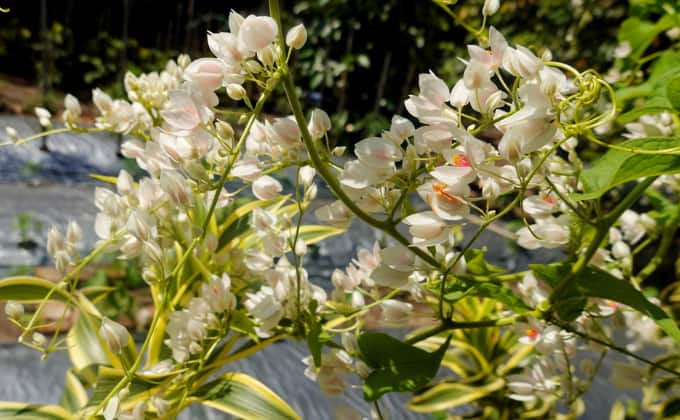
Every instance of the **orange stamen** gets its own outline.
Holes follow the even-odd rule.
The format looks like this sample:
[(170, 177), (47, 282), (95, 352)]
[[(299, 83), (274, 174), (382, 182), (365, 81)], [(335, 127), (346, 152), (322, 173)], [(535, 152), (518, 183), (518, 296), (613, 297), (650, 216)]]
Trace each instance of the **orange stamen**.
[(454, 203), (460, 203), (462, 200), (457, 197), (456, 196), (445, 191), (445, 188), (448, 186), (445, 184), (433, 184), (432, 188), (436, 195), (440, 198), (448, 201)]
[(535, 328), (530, 328), (525, 331), (525, 333), (526, 335), (533, 340), (537, 338), (539, 334), (537, 329)]

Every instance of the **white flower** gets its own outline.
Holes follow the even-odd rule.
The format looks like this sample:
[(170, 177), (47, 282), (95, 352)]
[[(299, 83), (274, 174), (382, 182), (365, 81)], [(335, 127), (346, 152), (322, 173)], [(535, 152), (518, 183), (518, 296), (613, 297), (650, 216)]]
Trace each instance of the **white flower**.
[(346, 227), (351, 222), (351, 218), (353, 214), (345, 205), (342, 201), (338, 200), (330, 204), (319, 207), (315, 212), (315, 216), (321, 221), (337, 227)]
[(526, 79), (533, 79), (543, 67), (543, 62), (528, 49), (522, 46), (517, 46), (517, 48), (507, 47), (504, 52), (502, 63), (504, 68), (512, 75)]
[(410, 250), (402, 245), (398, 245), (396, 246), (392, 246), (381, 249), (380, 256), (383, 264), (391, 269), (409, 273), (414, 270), (415, 256)]
[(184, 71), (183, 75), (184, 79), (195, 83), (203, 89), (213, 91), (221, 87), (223, 83), (226, 70), (224, 63), (218, 59), (208, 58), (202, 58), (193, 61)]
[(281, 184), (273, 177), (266, 175), (261, 176), (253, 182), (252, 187), (253, 194), (260, 200), (269, 200), (278, 197), (281, 192), (283, 188)]
[(223, 312), (233, 310), (236, 306), (236, 299), (230, 289), (231, 282), (228, 274), (224, 273), (221, 277), (213, 276), (211, 281), (202, 285), (201, 291), (201, 295), (207, 302), (213, 312)]
[(417, 189), (418, 193), (425, 202), (429, 204), (433, 212), (439, 217), (444, 220), (459, 220), (463, 217), (469, 214), (469, 207), (464, 198), (470, 195), (470, 188), (465, 184), (460, 183), (451, 185), (433, 182), (427, 182)]
[(412, 214), (402, 221), (409, 226), (409, 232), (413, 235), (415, 243), (420, 246), (428, 246), (437, 244), (447, 240), (449, 231), (445, 222), (432, 211)]
[(99, 331), (99, 335), (105, 342), (113, 354), (120, 354), (125, 346), (126, 347), (130, 338), (130, 334), (125, 327), (105, 317), (102, 321)]
[(286, 36), (285, 41), (287, 46), (294, 49), (299, 49), (303, 47), (306, 42), (307, 38), (307, 32), (305, 26), (302, 24), (298, 24), (289, 30)]
[(266, 47), (274, 41), (278, 33), (278, 27), (275, 21), (271, 17), (265, 16), (258, 16), (250, 15), (240, 22), (238, 33), (238, 39), (239, 45), (250, 51), (258, 51)]
[(391, 326), (396, 326), (405, 325), (408, 321), (413, 310), (413, 304), (392, 299), (388, 299), (381, 302), (382, 316), (384, 322)]
[(567, 244), (569, 240), (569, 229), (564, 218), (549, 218), (542, 220), (535, 224), (531, 225), (531, 229), (524, 227), (519, 230), (517, 242), (521, 246), (528, 249), (547, 248), (555, 248)]
[(283, 316), (283, 308), (281, 304), (275, 297), (274, 290), (268, 286), (262, 286), (258, 292), (253, 294), (247, 293), (247, 299), (244, 304), (249, 314), (260, 324), (258, 328), (258, 335), (267, 336), (273, 327), (276, 326)]
[(70, 221), (67, 227), (66, 240), (70, 246), (74, 247), (82, 240), (83, 236), (82, 230), (77, 222), (73, 221)]
[(355, 145), (355, 154), (358, 158), (360, 162), (370, 167), (381, 168), (392, 168), (395, 162), (403, 157), (402, 150), (389, 140), (382, 138), (374, 137), (362, 140)]

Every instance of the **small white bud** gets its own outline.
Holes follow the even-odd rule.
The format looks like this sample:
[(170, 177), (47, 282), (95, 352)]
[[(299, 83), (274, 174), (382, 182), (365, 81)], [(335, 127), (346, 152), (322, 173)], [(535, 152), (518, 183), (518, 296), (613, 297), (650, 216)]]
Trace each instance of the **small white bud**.
[(630, 248), (626, 243), (622, 241), (618, 241), (613, 245), (612, 250), (612, 254), (615, 258), (620, 259), (622, 259), (630, 256), (631, 252)]
[(346, 147), (344, 146), (338, 146), (340, 147), (336, 147), (332, 150), (332, 154), (337, 157), (340, 157), (344, 155), (346, 151)]
[(299, 49), (303, 47), (306, 42), (307, 38), (307, 32), (305, 26), (302, 24), (298, 24), (289, 30), (286, 36), (286, 45), (294, 49)]
[(310, 121), (308, 124), (308, 129), (313, 139), (318, 139), (323, 137), (326, 132), (331, 128), (331, 122), (329, 117), (327, 113), (321, 109), (314, 109), (311, 114)]
[(272, 67), (276, 60), (276, 51), (275, 46), (271, 45), (257, 52), (257, 56), (261, 63), (268, 67)]
[(71, 260), (66, 250), (60, 250), (55, 253), (54, 258), (55, 267), (59, 273), (65, 274), (71, 262)]
[(35, 345), (43, 348), (45, 347), (47, 343), (47, 339), (46, 338), (43, 334), (36, 332), (32, 335), (32, 340)]
[(39, 120), (40, 125), (44, 128), (49, 128), (52, 126), (51, 121), (51, 114), (47, 109), (40, 107), (36, 107), (35, 110), (35, 114)]
[(76, 221), (70, 221), (67, 228), (66, 240), (70, 245), (74, 246), (82, 240), (83, 236), (82, 229)]
[(234, 130), (232, 126), (227, 122), (220, 120), (218, 120), (215, 125), (216, 130), (219, 135), (224, 139), (233, 139), (234, 135)]
[(16, 321), (20, 321), (20, 320), (24, 313), (24, 308), (22, 304), (14, 301), (7, 301), (5, 308), (5, 313), (9, 319)]
[(178, 56), (177, 60), (177, 64), (182, 68), (184, 68), (188, 67), (191, 62), (191, 59), (189, 55), (186, 54), (182, 54)]
[(111, 351), (115, 354), (120, 354), (125, 346), (127, 345), (130, 338), (130, 334), (124, 326), (105, 317), (102, 322), (99, 332), (100, 337), (105, 341)]
[(304, 167), (300, 168), (299, 176), (300, 178), (300, 182), (306, 187), (308, 187), (313, 181), (314, 176), (316, 175), (316, 171), (312, 166), (308, 165), (304, 166)]
[(49, 255), (54, 257), (56, 253), (65, 249), (66, 245), (64, 238), (60, 231), (53, 225), (49, 230), (47, 236), (47, 251)]
[(19, 138), (19, 136), (17, 130), (12, 127), (7, 126), (5, 129), (5, 131), (10, 141), (16, 142)]
[(497, 12), (500, 6), (500, 0), (485, 0), (482, 10), (482, 14), (486, 17), (491, 16)]
[(228, 96), (232, 99), (238, 101), (242, 99), (246, 96), (246, 92), (244, 88), (240, 85), (235, 83), (230, 83), (232, 84), (228, 84), (226, 88)]
[(260, 73), (263, 69), (262, 65), (258, 62), (254, 60), (249, 60), (244, 64), (244, 68), (249, 72), (253, 74), (256, 74)]
[(295, 244), (295, 248), (294, 250), (296, 255), (300, 256), (304, 256), (307, 252), (307, 246), (305, 242), (302, 238), (298, 238)]

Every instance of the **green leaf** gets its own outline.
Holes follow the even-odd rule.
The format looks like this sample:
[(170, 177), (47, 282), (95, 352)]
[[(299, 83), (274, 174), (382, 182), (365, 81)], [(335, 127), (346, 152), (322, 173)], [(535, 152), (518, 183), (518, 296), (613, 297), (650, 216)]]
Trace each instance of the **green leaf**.
[[(572, 194), (572, 198), (576, 200), (585, 200), (598, 198), (610, 189), (618, 185), (641, 178), (666, 174), (680, 173), (680, 154), (671, 155), (667, 154), (638, 154), (631, 152), (611, 149), (598, 159), (591, 168), (585, 170), (582, 174), (582, 179), (584, 187), (584, 194)], [(622, 147), (651, 151), (662, 150), (680, 147), (680, 138), (649, 137), (629, 140), (618, 145)]]
[(22, 302), (35, 302), (43, 300), (48, 294), (51, 300), (58, 300), (64, 302), (69, 302), (69, 296), (62, 290), (56, 287), (56, 284), (47, 280), (30, 276), (18, 276), (16, 277), (10, 277), (0, 280), (0, 301), (12, 300)]
[[(165, 380), (175, 374), (171, 373), (159, 375), (135, 375), (129, 385), (128, 393), (123, 402), (121, 409), (131, 408), (137, 403), (148, 399), (159, 391)], [(125, 376), (125, 370), (107, 367), (101, 367), (98, 372), (95, 389), (88, 405), (90, 408), (96, 406), (108, 396), (111, 391)]]
[[(574, 320), (581, 314), (587, 303), (587, 297), (580, 291), (574, 287), (574, 283), (572, 283), (560, 293), (560, 295), (555, 297), (556, 304), (554, 309), (560, 319), (569, 322)], [(553, 288), (557, 286), (563, 278), (571, 274), (571, 265), (568, 263), (556, 263), (548, 265), (530, 264), (530, 267), (534, 274), (549, 284)]]
[(289, 406), (276, 394), (257, 380), (247, 375), (240, 373), (227, 373), (219, 378), (204, 385), (191, 396), (190, 401), (195, 402), (200, 402), (205, 405), (230, 414), (238, 418), (251, 419), (273, 420), (284, 419), (300, 419), (293, 409)]
[(44, 405), (39, 405), (15, 402), (0, 402), (0, 420), (54, 420), (75, 419), (76, 417), (68, 412), (63, 408), (58, 406)]
[(666, 85), (666, 96), (668, 100), (672, 106), (676, 111), (680, 110), (680, 75), (677, 75), (668, 81)]
[(664, 403), (661, 410), (661, 414), (662, 418), (672, 418), (676, 416), (680, 415), (680, 397), (677, 397), (670, 399)]
[(621, 124), (626, 124), (636, 120), (644, 115), (657, 114), (666, 111), (672, 110), (673, 108), (672, 104), (666, 96), (654, 96), (649, 99), (641, 106), (636, 107), (629, 111), (622, 114), (617, 117), (617, 122)]
[(424, 393), (414, 397), (407, 405), (408, 408), (417, 412), (432, 412), (446, 410), (476, 401), (485, 397), (503, 388), (506, 382), (501, 378), (498, 378), (493, 381), (481, 386), (474, 386), (456, 383), (443, 383), (436, 385), (428, 390)]
[(447, 289), (443, 297), (444, 300), (450, 303), (454, 303), (464, 297), (469, 296), (476, 296), (493, 299), (499, 302), (514, 312), (521, 314), (532, 309), (527, 305), (508, 287), (490, 282), (477, 282), (458, 279), (454, 284)]
[(485, 259), (485, 255), (487, 251), (486, 247), (479, 249), (470, 249), (464, 253), (467, 270), (470, 273), (474, 275), (490, 275), (502, 273), (506, 271), (504, 268), (487, 263)]
[(376, 400), (386, 393), (391, 392), (397, 392), (412, 391), (428, 384), (437, 373), (443, 357), (449, 345), (450, 337), (435, 351), (431, 353), (405, 343), (386, 334), (380, 333), (363, 333), (358, 340), (358, 345), (364, 362), (373, 369), (370, 375), (366, 378), (364, 386), (364, 398), (370, 402)]
[[(583, 271), (573, 278), (563, 294), (555, 297), (556, 304), (558, 310), (564, 303), (561, 298), (573, 299), (579, 296), (584, 299), (588, 297), (607, 299), (626, 305), (653, 319), (662, 330), (680, 344), (680, 330), (674, 320), (663, 310), (651, 302), (638, 290), (629, 283), (619, 279), (604, 271), (591, 267), (586, 267)], [(567, 262), (548, 265), (530, 265), (532, 271), (541, 278), (545, 280), (553, 286), (571, 270), (571, 265)]]
[(632, 51), (627, 59), (633, 62), (637, 61), (644, 53), (657, 36), (662, 32), (671, 28), (677, 24), (677, 18), (672, 15), (665, 15), (655, 23), (644, 21), (636, 17), (630, 17), (623, 22), (619, 30), (618, 37), (619, 41), (626, 41), (630, 44)]

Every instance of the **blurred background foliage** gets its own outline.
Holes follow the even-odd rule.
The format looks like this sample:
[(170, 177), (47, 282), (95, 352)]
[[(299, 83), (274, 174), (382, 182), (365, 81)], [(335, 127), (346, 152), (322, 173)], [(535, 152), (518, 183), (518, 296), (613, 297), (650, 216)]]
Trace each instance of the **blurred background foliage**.
[[(476, 41), (432, 1), (376, 0), (303, 0), (283, 2), (286, 24), (304, 22), (310, 35), (307, 46), (294, 57), (298, 81), (308, 105), (322, 107), (333, 115), (336, 132), (342, 143), (350, 144), (364, 136), (376, 134), (386, 127), (393, 113), (404, 113), (403, 99), (417, 89), (417, 74), (432, 70), (452, 86), (464, 65), (455, 57), (467, 57), (466, 45)], [(20, 80), (41, 86), (44, 97), (39, 101), (49, 106), (57, 104), (58, 92), (70, 92), (87, 99), (93, 86), (102, 86), (111, 93), (121, 95), (123, 69), (137, 73), (159, 70), (180, 52), (188, 52), (193, 58), (208, 55), (205, 32), (226, 30), (229, 8), (245, 13), (266, 13), (266, 2), (261, 0), (222, 1), (208, 0), (59, 0), (6, 0), (11, 12), (0, 16), (0, 68), (6, 80)], [(646, 16), (662, 13), (660, 0), (502, 0), (500, 12), (490, 20), (513, 43), (522, 43), (540, 52), (547, 47), (556, 57), (581, 69), (589, 67), (605, 72), (613, 60), (619, 26), (630, 13)], [(463, 0), (452, 6), (455, 15), (476, 27), (480, 26), (479, 11), (484, 0)], [(438, 0), (450, 5), (456, 0)]]

